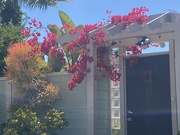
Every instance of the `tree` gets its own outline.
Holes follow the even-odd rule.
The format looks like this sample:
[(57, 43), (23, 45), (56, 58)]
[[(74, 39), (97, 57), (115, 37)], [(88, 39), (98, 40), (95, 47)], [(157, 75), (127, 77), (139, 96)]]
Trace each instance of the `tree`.
[(7, 55), (7, 48), (9, 47), (9, 43), (11, 42), (14, 43), (20, 41), (24, 40), (23, 39), (23, 35), (22, 37), (21, 32), (22, 26), (15, 26), (11, 23), (7, 24), (5, 24), (0, 26), (0, 34), (1, 32), (0, 37), (0, 76), (3, 76), (3, 73), (5, 65), (4, 59)]
[(5, 66), (4, 57), (8, 56), (7, 55), (7, 48), (9, 47), (9, 43), (11, 42), (16, 43), (14, 42), (22, 41), (23, 40), (23, 36), (21, 34), (21, 30), (23, 26), (22, 24), (21, 26), (23, 19), (23, 14), (24, 14), (21, 10), (19, 5), (18, 4), (14, 5), (8, 0), (3, 0), (5, 1), (0, 1), (0, 36), (0, 76), (3, 76), (3, 71)]
[(23, 19), (22, 17), (24, 13), (22, 12), (19, 5), (17, 4), (12, 4), (10, 1), (6, 0), (8, 1), (1, 2), (0, 11), (1, 22), (2, 26), (4, 24), (8, 24), (10, 21), (13, 25), (18, 26), (16, 25), (21, 25)]
[(8, 0), (10, 1), (14, 4), (20, 3), (19, 4), (27, 6), (29, 8), (36, 8), (43, 9), (47, 9), (48, 6), (53, 6), (51, 7), (55, 6), (58, 6), (58, 3), (61, 1), (67, 2), (71, 0)]

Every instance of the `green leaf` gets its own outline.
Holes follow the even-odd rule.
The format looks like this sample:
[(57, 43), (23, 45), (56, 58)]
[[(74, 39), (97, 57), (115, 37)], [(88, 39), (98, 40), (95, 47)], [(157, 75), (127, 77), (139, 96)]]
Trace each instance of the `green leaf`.
[(66, 72), (67, 71), (67, 67), (61, 67), (63, 68), (59, 71), (62, 72)]
[(84, 25), (81, 24), (77, 26), (77, 28), (82, 29)]
[[(75, 25), (73, 21), (71, 19), (65, 12), (61, 11), (59, 11), (59, 16), (62, 23), (62, 25), (68, 24), (72, 27), (75, 27)], [(69, 30), (66, 30), (66, 32), (67, 34)]]
[(73, 53), (72, 56), (72, 64), (74, 65), (77, 60), (78, 59), (80, 54), (78, 53)]
[(50, 24), (47, 26), (50, 31), (54, 33), (58, 36), (62, 36), (64, 34), (62, 30), (57, 26), (54, 26)]

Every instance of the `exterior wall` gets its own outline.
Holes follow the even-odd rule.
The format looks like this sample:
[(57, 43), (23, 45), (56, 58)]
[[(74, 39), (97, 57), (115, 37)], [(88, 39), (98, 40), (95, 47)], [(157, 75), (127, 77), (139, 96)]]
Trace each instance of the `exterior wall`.
[(72, 91), (67, 90), (67, 80), (68, 82), (71, 78), (71, 75), (66, 73), (62, 74), (63, 73), (52, 73), (49, 77), (50, 82), (52, 82), (52, 83), (60, 88), (60, 99), (56, 102), (55, 107), (65, 112), (65, 116), (67, 120), (69, 123), (68, 127), (65, 128), (65, 130), (61, 131), (61, 134), (64, 135), (73, 135), (71, 134), (78, 135), (86, 135), (87, 125), (87, 103), (86, 84), (86, 80), (85, 80)]
[[(88, 133), (88, 116), (87, 99), (88, 101), (87, 96), (94, 96), (92, 95), (88, 95), (87, 90), (87, 78), (72, 91), (67, 90), (67, 83), (71, 78), (71, 74), (65, 73), (60, 73), (56, 72), (58, 73), (51, 73), (49, 76), (49, 81), (60, 88), (60, 97), (56, 103), (55, 103), (54, 107), (61, 110), (65, 112), (65, 116), (67, 120), (69, 123), (68, 127), (64, 128), (66, 129), (60, 132), (61, 135), (87, 135)], [(94, 113), (96, 117), (95, 118), (95, 123), (90, 123), (95, 126), (95, 134), (98, 135), (110, 135), (111, 133), (110, 118), (110, 88), (109, 81), (107, 77), (103, 78), (102, 77), (98, 77), (97, 82), (97, 90), (93, 90), (97, 94), (95, 99), (95, 108)], [(7, 117), (7, 104), (11, 99), (11, 95), (14, 91), (11, 91), (11, 85), (7, 82), (5, 78), (0, 78), (0, 108), (1, 106), (0, 115), (0, 124), (6, 121)]]
[(5, 78), (1, 78), (0, 83), (0, 107), (1, 105), (0, 114), (0, 124), (4, 122), (5, 122), (6, 118), (6, 92), (5, 94), (6, 88), (6, 82)]
[(7, 105), (9, 101), (10, 103), (11, 95), (11, 85), (7, 82), (5, 77), (1, 77), (0, 80), (0, 109), (1, 107), (0, 112), (0, 124), (4, 123), (7, 119), (8, 115), (7, 114)]
[(111, 115), (110, 112), (110, 82), (108, 77), (98, 77), (97, 82), (97, 135), (110, 135), (111, 133), (111, 124), (110, 119), (111, 121), (110, 117)]

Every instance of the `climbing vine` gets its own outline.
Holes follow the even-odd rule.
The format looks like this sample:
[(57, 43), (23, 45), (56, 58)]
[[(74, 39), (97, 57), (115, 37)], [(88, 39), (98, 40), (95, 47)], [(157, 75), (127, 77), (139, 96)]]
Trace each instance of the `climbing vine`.
[[(117, 71), (113, 65), (111, 65), (104, 60), (103, 56), (105, 51), (104, 51), (103, 47), (106, 43), (106, 38), (105, 40), (106, 35), (105, 31), (100, 29), (103, 25), (102, 23), (98, 23), (91, 25), (85, 25), (81, 28), (75, 27), (73, 27), (67, 23), (60, 29), (63, 31), (68, 31), (68, 34), (73, 34), (78, 32), (80, 36), (76, 39), (70, 42), (66, 43), (65, 48), (63, 46), (56, 42), (57, 36), (56, 34), (47, 30), (46, 29), (47, 36), (43, 38), (42, 44), (38, 42), (38, 38), (42, 35), (38, 32), (37, 31), (38, 29), (42, 29), (42, 23), (35, 20), (35, 19), (28, 23), (31, 27), (35, 27), (37, 30), (35, 31), (31, 31), (31, 28), (25, 28), (20, 32), (28, 39), (27, 41), (28, 43), (35, 48), (31, 51), (26, 54), (30, 57), (33, 56), (35, 53), (40, 52), (46, 55), (50, 54), (53, 57), (61, 57), (61, 62), (63, 62), (65, 66), (67, 61), (65, 54), (70, 53), (79, 54), (79, 58), (76, 61), (76, 62), (68, 66), (68, 71), (69, 73), (73, 73), (72, 78), (68, 83), (68, 88), (69, 90), (73, 90), (76, 86), (76, 85), (81, 83), (89, 72), (91, 70), (87, 67), (87, 63), (91, 63), (94, 59), (92, 58), (94, 57), (89, 55), (89, 51), (90, 51), (87, 47), (91, 40), (95, 41), (95, 42), (97, 46), (97, 68), (101, 68), (105, 70), (109, 75), (110, 79), (114, 81), (119, 81), (121, 76), (121, 74)], [(121, 23), (123, 23), (127, 26), (128, 26), (136, 22), (140, 25), (141, 25), (147, 21), (148, 21), (148, 17), (145, 13), (149, 10), (145, 7), (142, 7), (138, 8), (133, 8), (131, 12), (126, 15), (119, 15), (111, 16), (110, 22), (115, 25), (117, 25)], [(141, 54), (143, 49), (139, 46), (135, 45), (127, 48), (127, 51), (129, 55)], [(130, 60), (130, 65), (134, 65), (137, 61), (133, 56)], [(95, 30), (98, 30), (92, 36), (88, 33)], [(56, 26), (57, 25), (52, 25), (52, 28)], [(110, 13), (109, 10), (108, 13)], [(39, 44), (38, 46), (36, 45)]]

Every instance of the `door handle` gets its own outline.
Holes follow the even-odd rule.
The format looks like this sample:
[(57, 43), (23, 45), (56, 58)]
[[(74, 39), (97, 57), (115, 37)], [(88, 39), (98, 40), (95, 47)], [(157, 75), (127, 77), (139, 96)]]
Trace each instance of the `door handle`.
[(128, 114), (132, 114), (133, 112), (130, 110), (127, 111)]

